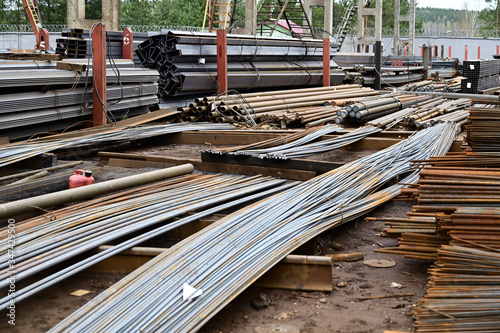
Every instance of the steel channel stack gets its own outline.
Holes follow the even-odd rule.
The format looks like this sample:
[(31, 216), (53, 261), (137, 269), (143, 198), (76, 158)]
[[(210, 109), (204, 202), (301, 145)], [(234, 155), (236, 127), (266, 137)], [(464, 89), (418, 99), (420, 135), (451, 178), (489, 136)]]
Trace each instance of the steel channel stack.
[(467, 78), (461, 81), (461, 93), (471, 93), (476, 94), (483, 90), (500, 86), (500, 60), (494, 59), (487, 60), (476, 60), (464, 61), (463, 66), (463, 75)]
[[(299, 86), (313, 86), (322, 84), (322, 40), (300, 40), (288, 38), (251, 36), (229, 34), (227, 38), (228, 78), (228, 86), (234, 89), (241, 90), (253, 88), (261, 88)], [(193, 94), (213, 93), (217, 90), (216, 73), (216, 33), (208, 33), (167, 30), (163, 30), (158, 35), (152, 36), (140, 44), (136, 52), (144, 67), (156, 69), (160, 74), (160, 97)], [(344, 77), (344, 73), (335, 70), (335, 64), (331, 61), (331, 83), (341, 83)], [(331, 55), (336, 47), (332, 45)]]

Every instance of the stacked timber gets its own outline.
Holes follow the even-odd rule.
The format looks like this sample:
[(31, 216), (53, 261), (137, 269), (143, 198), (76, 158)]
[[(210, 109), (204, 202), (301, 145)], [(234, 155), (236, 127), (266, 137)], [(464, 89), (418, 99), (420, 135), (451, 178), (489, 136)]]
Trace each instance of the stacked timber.
[(480, 91), (500, 86), (500, 60), (494, 59), (490, 59), (488, 60), (478, 60), (464, 61), (463, 66), (463, 75), (467, 78), (461, 81), (461, 93), (471, 93), (476, 94)]
[[(241, 89), (301, 86), (312, 86), (322, 84), (323, 72), (322, 56), (323, 52), (322, 40), (309, 39), (305, 40), (300, 40), (289, 38), (267, 37), (228, 34), (227, 38), (228, 86), (232, 89), (243, 90)], [(170, 96), (211, 94), (217, 91), (216, 33), (208, 33), (166, 30), (158, 34), (150, 37), (138, 46), (136, 53), (144, 67), (157, 69), (160, 74), (160, 86), (159, 93), (161, 97)], [(336, 64), (331, 61), (331, 83), (341, 83), (345, 75), (339, 70), (335, 71)], [(336, 46), (332, 45), (331, 54), (335, 52)]]
[[(36, 133), (51, 132), (65, 129), (75, 124), (83, 125), (92, 114), (93, 106), (92, 91), (92, 62), (79, 60), (74, 62), (66, 61), (61, 62), (66, 66), (73, 65), (74, 70), (63, 70), (57, 69), (55, 64), (36, 69), (26, 66), (23, 70), (19, 61), (11, 63), (7, 61), (0, 64), (0, 130), (2, 135), (12, 140), (29, 137)], [(148, 106), (157, 104), (158, 74), (155, 70), (135, 68), (133, 62), (124, 60), (115, 63), (108, 60), (106, 73), (108, 82), (106, 98), (109, 122), (128, 116), (149, 112)]]
[(344, 105), (347, 100), (359, 97), (379, 95), (375, 90), (357, 85), (342, 85), (337, 86), (274, 91), (243, 94), (232, 94), (197, 98), (188, 106), (179, 109), (182, 113), (181, 120), (190, 122), (197, 121), (208, 121), (226, 123), (238, 123), (253, 126), (260, 124), (276, 124), (282, 127), (308, 127), (320, 125), (329, 122), (334, 122), (337, 117), (337, 112), (341, 109), (340, 105)]

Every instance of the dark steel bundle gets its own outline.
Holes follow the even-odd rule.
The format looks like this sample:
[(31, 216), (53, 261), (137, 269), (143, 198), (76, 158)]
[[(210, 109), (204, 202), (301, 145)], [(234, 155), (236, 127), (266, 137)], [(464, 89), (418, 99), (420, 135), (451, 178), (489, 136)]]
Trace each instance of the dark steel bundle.
[(465, 60), (463, 63), (463, 75), (469, 79), (486, 77), (491, 75), (495, 75), (500, 73), (500, 60), (494, 59), (479, 59), (477, 60)]
[(467, 154), (472, 156), (477, 153), (485, 155), (490, 155), (490, 157), (498, 157), (500, 153), (500, 132), (499, 128), (500, 118), (500, 103), (491, 101), (475, 101), (471, 108), (467, 123), (465, 127), (466, 131), (466, 136), (463, 140), (468, 144), (469, 148), (465, 150)]

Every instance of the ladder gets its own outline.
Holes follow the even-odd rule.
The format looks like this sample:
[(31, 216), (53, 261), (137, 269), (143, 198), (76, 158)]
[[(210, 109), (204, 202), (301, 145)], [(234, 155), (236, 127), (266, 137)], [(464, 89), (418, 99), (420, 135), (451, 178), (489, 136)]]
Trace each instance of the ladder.
[(314, 36), (310, 19), (306, 13), (302, 0), (263, 0), (260, 5), (257, 15), (257, 19), (258, 33), (261, 35), (272, 36), (277, 30), (278, 25), (288, 30), (291, 36), (297, 38), (314, 38)]
[(342, 24), (341, 24), (337, 34), (337, 42), (338, 46), (337, 50), (340, 50), (342, 46), (348, 31), (353, 21), (354, 15), (356, 14), (358, 7), (356, 4), (357, 0), (351, 0), (351, 1), (345, 10), (344, 15), (342, 19)]
[[(342, 23), (339, 28), (337, 34), (337, 44), (339, 45), (337, 50), (340, 50), (342, 46), (348, 31), (353, 21), (355, 15), (357, 11), (358, 7), (356, 4), (358, 0), (351, 0), (345, 11), (342, 19)], [(373, 0), (364, 0), (364, 7), (367, 8), (372, 4)]]
[(27, 12), (31, 14), (32, 27), (35, 33), (39, 33), (42, 28), (42, 24), (41, 23), (39, 10), (37, 5), (34, 1), (36, 0), (26, 0), (25, 3), (25, 8)]
[(208, 31), (213, 32), (216, 30), (230, 30), (232, 25), (236, 0), (207, 0), (206, 5), (204, 18), (203, 23), (202, 31), (205, 31), (206, 24), (208, 21)]

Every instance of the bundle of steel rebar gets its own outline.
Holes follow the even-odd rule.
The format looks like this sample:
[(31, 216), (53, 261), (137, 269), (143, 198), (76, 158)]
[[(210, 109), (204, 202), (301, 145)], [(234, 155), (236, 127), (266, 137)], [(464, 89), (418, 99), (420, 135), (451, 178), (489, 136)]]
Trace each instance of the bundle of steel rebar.
[(486, 248), (478, 249), (472, 249), (465, 247), (444, 245), (438, 251), (438, 261), (429, 271), (430, 275), (426, 295), (414, 308), (413, 312), (415, 320), (414, 326), (417, 332), (433, 333), (452, 332), (497, 332), (500, 325), (500, 295), (498, 291), (500, 286), (500, 253)]
[(455, 167), (459, 166), (464, 167), (493, 167), (500, 168), (500, 159), (494, 155), (492, 156), (486, 152), (485, 154), (477, 153), (472, 154), (464, 152), (450, 152), (443, 156), (439, 156), (433, 157), (428, 160), (420, 161), (413, 161), (414, 164), (419, 167), (427, 165), (442, 167)]
[(381, 235), (385, 237), (400, 237), (404, 233), (413, 233), (436, 234), (437, 230), (437, 220), (435, 216), (408, 216), (408, 218), (400, 218), (384, 217), (380, 218), (368, 217), (365, 219), (368, 221), (379, 222), (383, 222), (386, 226), (382, 231)]
[[(323, 49), (322, 40), (308, 39), (299, 40), (290, 38), (253, 36), (229, 34), (227, 38), (228, 78), (228, 86), (232, 89), (242, 89), (272, 87), (309, 86), (322, 84), (323, 68), (322, 59)], [(150, 37), (138, 46), (136, 53), (141, 60), (144, 67), (157, 69), (160, 73), (160, 96), (175, 96), (217, 91), (216, 33), (189, 32), (185, 31), (163, 30), (158, 34)], [(339, 83), (343, 82), (344, 74), (339, 70), (335, 70), (336, 64), (331, 61), (331, 83)], [(332, 44), (332, 54), (336, 48)]]
[[(227, 149), (223, 149), (209, 150), (204, 152), (215, 154), (221, 154), (226, 153), (236, 155), (252, 155), (259, 158), (280, 159), (287, 159), (311, 156), (334, 150), (361, 140), (370, 135), (380, 132), (382, 130), (372, 126), (361, 127), (350, 132), (333, 138), (317, 141), (321, 136), (333, 133), (341, 129), (341, 128), (334, 125), (326, 125), (322, 127), (305, 130), (309, 134), (298, 137), (295, 141), (290, 139), (298, 134), (292, 134), (285, 138), (286, 143), (270, 146), (270, 140), (246, 146)], [(276, 143), (282, 140), (271, 139)]]
[[(89, 256), (81, 262), (63, 268), (50, 276), (32, 284), (16, 293), (16, 299), (20, 300), (60, 280), (76, 273), (119, 252), (173, 229), (219, 211), (254, 200), (290, 187), (295, 184), (277, 187), (285, 181), (258, 176), (248, 177), (229, 175), (204, 175), (199, 174), (178, 177), (81, 203), (53, 212), (55, 217), (48, 222), (45, 216), (33, 218), (16, 224), (16, 279), (20, 280), (109, 242), (120, 239), (119, 243), (105, 252)], [(0, 257), (8, 257), (8, 240), (5, 236), (0, 243)], [(11, 273), (8, 265), (0, 265), (0, 276), (7, 276)], [(173, 219), (195, 210), (199, 211), (195, 214), (173, 221)], [(8, 231), (6, 227), (0, 230), (1, 235), (6, 236)], [(138, 232), (142, 234), (131, 238), (128, 235)], [(8, 280), (2, 278), (2, 288)]]
[(178, 109), (182, 111), (181, 120), (186, 121), (208, 120), (214, 122), (237, 123), (252, 125), (259, 123), (275, 123), (281, 126), (294, 127), (315, 126), (336, 120), (336, 113), (340, 108), (337, 103), (342, 104), (344, 100), (356, 97), (378, 95), (378, 92), (368, 88), (363, 88), (358, 85), (340, 85), (336, 86), (275, 91), (243, 94), (235, 94), (198, 98), (188, 106)]
[(480, 101), (475, 101), (475, 103), (471, 106), (467, 124), (465, 125), (466, 133), (464, 140), (469, 146), (465, 153), (473, 155), (476, 153), (494, 155), (498, 158), (500, 151), (500, 133), (498, 124), (500, 123), (500, 102)]
[[(386, 149), (348, 164), (235, 212), (172, 247), (143, 266), (82, 307), (51, 330), (51, 332), (100, 331), (117, 331), (180, 332), (197, 330), (254, 281), (290, 252), (316, 235), (332, 227), (356, 218), (397, 195), (404, 185), (394, 185), (376, 192), (372, 192), (397, 175), (410, 171), (409, 163), (411, 159), (443, 153), (449, 149), (458, 130), (456, 124), (446, 123), (424, 130), (405, 140)], [(183, 300), (183, 287), (185, 283), (199, 291), (197, 296)], [(404, 179), (405, 184), (417, 181), (415, 173)]]
[(110, 143), (121, 143), (168, 134), (194, 130), (233, 130), (233, 126), (225, 124), (202, 123), (190, 124), (181, 123), (177, 124), (153, 125), (127, 128), (121, 127), (115, 127), (90, 129), (58, 135), (49, 136), (39, 139), (0, 145), (0, 167), (48, 152), (54, 151), (58, 149), (68, 149)]

